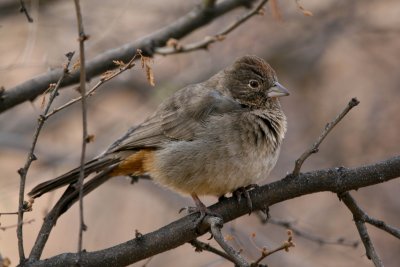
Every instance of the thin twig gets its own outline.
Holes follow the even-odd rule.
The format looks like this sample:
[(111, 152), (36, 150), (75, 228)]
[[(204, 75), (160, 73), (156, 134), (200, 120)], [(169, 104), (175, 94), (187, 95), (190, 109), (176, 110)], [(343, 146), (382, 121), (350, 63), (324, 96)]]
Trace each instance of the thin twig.
[(366, 250), (366, 254), (368, 258), (373, 262), (376, 267), (384, 267), (383, 263), (376, 251), (371, 240), (365, 225), (365, 220), (366, 214), (363, 212), (354, 199), (348, 192), (343, 193), (337, 195), (344, 203), (352, 213), (358, 232)]
[(295, 243), (294, 245), (293, 240), (292, 232), (289, 230), (287, 231), (288, 237), (287, 241), (285, 241), (278, 247), (272, 250), (268, 250), (268, 249), (264, 247), (261, 252), (262, 252), (261, 256), (254, 262), (249, 266), (254, 267), (255, 267), (259, 266), (260, 262), (267, 257), (279, 251), (284, 250), (287, 252), (288, 252), (290, 247), (295, 247)]
[[(122, 65), (118, 62), (114, 62), (120, 66), (119, 70), (113, 71), (108, 71), (104, 73), (100, 79), (86, 94), (86, 98), (92, 96), (99, 87), (108, 81), (114, 78), (127, 70), (128, 70), (135, 66), (135, 61), (140, 54), (137, 52), (128, 63)], [(61, 106), (54, 109), (50, 112), (48, 114), (46, 117), (47, 118), (64, 109), (81, 100), (83, 98), (80, 96), (78, 97), (73, 99)]]
[(0, 212), (0, 216), (5, 215), (18, 215), (18, 211), (16, 212)]
[(239, 26), (255, 15), (259, 14), (263, 14), (261, 10), (268, 0), (263, 0), (254, 8), (250, 11), (246, 13), (233, 22), (224, 29), (218, 33), (213, 36), (206, 36), (203, 40), (189, 44), (185, 45), (180, 45), (176, 40), (172, 39), (172, 42), (167, 43), (167, 47), (156, 48), (155, 51), (156, 54), (165, 55), (173, 54), (190, 52), (196, 50), (203, 49), (207, 49), (213, 43), (224, 40), (228, 34), (234, 30)]
[(49, 100), (45, 109), (43, 113), (39, 116), (38, 123), (33, 139), (32, 144), (27, 157), (24, 167), (19, 169), (18, 172), (20, 176), (19, 201), (18, 208), (18, 225), (17, 229), (18, 245), (20, 261), (21, 265), (25, 260), (24, 248), (23, 243), (23, 231), (22, 226), (23, 218), (23, 214), (27, 209), (27, 205), (31, 205), (28, 202), (24, 201), (24, 195), (26, 179), (28, 171), (32, 162), (37, 159), (34, 153), (37, 141), (41, 130), (45, 122), (47, 114), (53, 101), (57, 95), (61, 84), (64, 79), (69, 72), (69, 66), (71, 62), (74, 53), (70, 52), (66, 54), (67, 59), (67, 63), (64, 65), (63, 72), (61, 76), (55, 85), (51, 84), (50, 87), (51, 92)]
[(33, 21), (33, 20), (28, 11), (26, 8), (25, 4), (23, 0), (20, 0), (20, 12), (25, 14), (26, 17), (29, 23), (32, 23)]
[[(18, 226), (18, 223), (16, 224), (5, 226), (0, 226), (0, 230), (5, 231), (8, 229), (14, 228)], [(30, 220), (22, 222), (22, 224), (30, 224), (36, 220), (34, 219), (30, 219)]]
[(356, 98), (352, 98), (343, 111), (332, 121), (326, 125), (324, 130), (312, 147), (306, 151), (296, 160), (294, 169), (292, 173), (293, 176), (297, 176), (300, 172), (302, 165), (307, 158), (312, 154), (318, 152), (319, 148), (319, 146), (332, 129), (336, 126), (351, 109), (359, 104), (359, 102)]
[(86, 145), (88, 141), (87, 136), (87, 119), (86, 92), (86, 80), (85, 57), (85, 52), (84, 43), (88, 37), (84, 31), (81, 11), (80, 4), (79, 0), (74, 0), (77, 19), (79, 40), (80, 62), (80, 88), (82, 108), (82, 145), (80, 161), (80, 170), (78, 183), (79, 193), (79, 213), (80, 217), (79, 226), (78, 251), (78, 264), (80, 260), (82, 248), (83, 231), (87, 230), (84, 222), (83, 211), (83, 181), (85, 176), (84, 173), (84, 169), (86, 150)]
[(211, 232), (213, 236), (216, 241), (222, 248), (231, 258), (233, 262), (237, 265), (241, 267), (246, 266), (244, 267), (249, 267), (250, 265), (240, 254), (229, 245), (226, 242), (221, 232), (221, 229), (223, 225), (223, 222), (221, 218), (212, 216), (209, 216), (204, 219), (205, 221), (210, 227)]
[(197, 239), (193, 239), (195, 240), (190, 241), (190, 244), (196, 248), (195, 251), (197, 252), (201, 252), (204, 250), (213, 253), (226, 259), (229, 261), (233, 262), (233, 260), (231, 256), (222, 251), (221, 251), (207, 243), (205, 243)]
[(335, 240), (328, 240), (322, 237), (308, 233), (298, 228), (294, 225), (295, 223), (291, 221), (272, 218), (268, 218), (268, 220), (265, 219), (264, 215), (260, 212), (257, 213), (262, 223), (270, 223), (284, 228), (289, 229), (297, 236), (311, 241), (316, 243), (320, 245), (339, 245), (349, 247), (357, 248), (360, 242), (356, 241), (350, 241), (343, 238), (342, 237)]
[(366, 222), (396, 237), (399, 239), (400, 239), (400, 229), (387, 224), (384, 221), (373, 218), (364, 213), (364, 217), (363, 215), (365, 222)]

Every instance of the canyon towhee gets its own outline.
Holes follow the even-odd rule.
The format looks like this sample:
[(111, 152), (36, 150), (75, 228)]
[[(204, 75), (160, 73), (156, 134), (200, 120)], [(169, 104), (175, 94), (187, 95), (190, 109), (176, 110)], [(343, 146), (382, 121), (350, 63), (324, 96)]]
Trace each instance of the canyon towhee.
[[(148, 175), (157, 183), (179, 192), (191, 195), (203, 217), (206, 212), (206, 208), (197, 195), (210, 195), (221, 196), (254, 183), (267, 176), (275, 165), (286, 130), (286, 119), (277, 97), (289, 95), (288, 91), (278, 83), (274, 70), (261, 58), (254, 56), (244, 56), (235, 61), (233, 65), (221, 71), (205, 82), (188, 86), (178, 91), (162, 103), (154, 114), (112, 145), (106, 152), (84, 165), (85, 177), (92, 173), (98, 174), (87, 183), (86, 191), (91, 191), (92, 186), (88, 183), (96, 184), (96, 179), (100, 182), (114, 176), (127, 175), (135, 176)], [(59, 187), (77, 182), (80, 168), (77, 168), (61, 176), (38, 185), (27, 194), (34, 198)], [(73, 185), (69, 189), (77, 190)]]

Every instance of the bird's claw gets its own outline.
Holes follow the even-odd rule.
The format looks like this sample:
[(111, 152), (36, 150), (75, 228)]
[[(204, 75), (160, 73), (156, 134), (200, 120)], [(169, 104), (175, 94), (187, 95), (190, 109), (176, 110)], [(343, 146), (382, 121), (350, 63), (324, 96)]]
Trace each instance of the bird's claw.
[(233, 195), (235, 195), (239, 203), (241, 202), (242, 196), (246, 199), (248, 208), (249, 208), (249, 215), (252, 213), (253, 207), (251, 198), (249, 192), (250, 191), (254, 189), (260, 187), (256, 184), (251, 184), (245, 187), (241, 187), (237, 189), (233, 192)]

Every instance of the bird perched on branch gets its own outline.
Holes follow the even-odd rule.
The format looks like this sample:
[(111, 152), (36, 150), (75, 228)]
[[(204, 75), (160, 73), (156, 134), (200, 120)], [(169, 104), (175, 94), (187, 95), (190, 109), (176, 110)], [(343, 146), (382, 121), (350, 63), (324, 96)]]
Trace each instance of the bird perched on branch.
[[(221, 196), (254, 183), (267, 176), (276, 163), (286, 130), (286, 118), (281, 108), (278, 98), (290, 94), (278, 81), (274, 70), (262, 59), (256, 56), (245, 56), (236, 60), (233, 65), (219, 72), (206, 81), (198, 84), (189, 85), (175, 93), (161, 104), (155, 113), (112, 145), (107, 151), (84, 165), (85, 177), (93, 173), (97, 174), (83, 186), (86, 194), (111, 177), (124, 175), (137, 176), (148, 175), (157, 183), (182, 193), (190, 195), (194, 199), (197, 209), (203, 217), (207, 211), (206, 206), (199, 199), (198, 195), (210, 195)], [(80, 167), (56, 178), (37, 185), (28, 195), (34, 198), (60, 187), (70, 184), (65, 194), (70, 196), (65, 205), (69, 207), (76, 201), (78, 195), (76, 185), (79, 177)]]

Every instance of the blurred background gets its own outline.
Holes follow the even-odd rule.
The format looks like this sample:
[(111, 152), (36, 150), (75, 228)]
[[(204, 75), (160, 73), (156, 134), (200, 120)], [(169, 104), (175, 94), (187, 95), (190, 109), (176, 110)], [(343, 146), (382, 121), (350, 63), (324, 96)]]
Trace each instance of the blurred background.
[[(267, 3), (265, 15), (255, 17), (227, 36), (225, 40), (211, 46), (209, 50), (169, 56), (155, 56), (153, 65), (156, 87), (150, 86), (142, 69), (138, 66), (104, 85), (88, 102), (89, 133), (95, 135), (95, 141), (88, 145), (88, 159), (101, 152), (131, 126), (139, 123), (154, 111), (158, 104), (176, 90), (190, 83), (200, 82), (244, 54), (255, 54), (267, 60), (276, 70), (281, 83), (290, 90), (291, 95), (281, 101), (288, 119), (288, 131), (277, 166), (264, 183), (282, 178), (293, 169), (295, 159), (314, 142), (326, 124), (340, 112), (352, 97), (357, 97), (361, 102), (333, 131), (322, 145), (319, 153), (310, 157), (302, 171), (338, 166), (353, 167), (382, 160), (400, 153), (400, 74), (400, 5), (397, 0), (363, 1), (327, 0), (302, 0), (300, 4), (313, 13), (312, 17), (304, 16), (293, 0), (279, 0), (278, 4), (282, 19), (278, 19)], [(0, 0), (0, 85), (7, 89), (65, 63), (64, 53), (78, 49), (74, 1), (40, 0), (25, 1), (35, 23), (28, 23), (24, 15), (19, 13), (19, 1)], [(128, 179), (121, 177), (113, 179), (85, 198), (85, 220), (89, 230), (84, 233), (84, 248), (89, 251), (105, 248), (132, 239), (136, 229), (145, 234), (181, 217), (178, 211), (181, 207), (191, 205), (192, 200), (155, 185), (150, 181), (141, 181), (131, 186)], [(91, 36), (86, 44), (87, 58), (138, 39), (175, 20), (199, 4), (199, 0), (142, 1), (136, 0), (105, 1), (87, 0), (82, 2), (85, 32)], [(16, 171), (24, 164), (41, 109), (41, 97), (0, 114), (0, 212), (17, 211), (19, 177)], [(34, 162), (28, 174), (27, 190), (78, 165), (81, 145), (81, 119), (80, 106), (76, 105), (59, 113), (47, 121), (39, 139), (36, 154), (39, 160)], [(330, 241), (344, 237), (347, 241), (358, 241), (359, 237), (350, 213), (333, 193), (320, 193), (291, 200), (273, 206), (270, 211), (273, 218), (293, 221), (297, 228)], [(294, 235), (296, 247), (288, 252), (276, 253), (263, 261), (271, 266), (372, 266), (361, 243), (357, 248), (337, 245), (321, 245)], [(257, 259), (263, 246), (273, 249), (287, 239), (286, 229), (272, 225), (262, 225), (254, 214), (224, 225), (223, 233), (233, 237), (232, 243), (251, 259)], [(398, 179), (387, 183), (359, 190), (352, 195), (370, 215), (400, 227), (400, 184)], [(76, 251), (78, 236), (78, 209), (76, 205), (57, 222), (42, 257), (49, 257), (60, 253)], [(228, 262), (207, 252), (195, 253), (191, 245), (187, 244), (171, 251), (155, 256), (147, 266), (232, 266)], [(36, 199), (33, 212), (25, 214), (25, 220), (36, 220), (24, 227), (27, 253), (34, 242), (44, 215), (63, 190)], [(399, 264), (400, 241), (369, 226), (371, 237), (386, 266), (393, 267)], [(238, 9), (183, 39), (181, 43), (189, 43), (217, 33), (246, 10)], [(9, 258), (14, 266), (18, 263), (17, 241), (14, 228), (0, 232), (0, 254)], [(53, 106), (58, 106), (77, 96), (76, 85), (62, 89)], [(1, 216), (1, 226), (16, 224), (16, 216)], [(203, 198), (207, 204), (216, 203), (216, 198)], [(143, 261), (133, 266), (143, 266)], [(97, 77), (89, 85), (97, 83)]]

